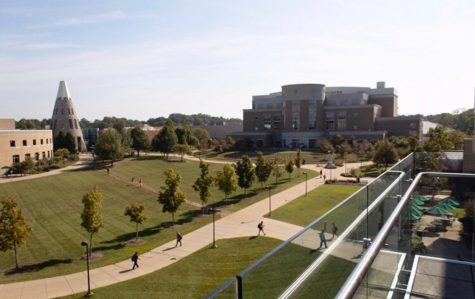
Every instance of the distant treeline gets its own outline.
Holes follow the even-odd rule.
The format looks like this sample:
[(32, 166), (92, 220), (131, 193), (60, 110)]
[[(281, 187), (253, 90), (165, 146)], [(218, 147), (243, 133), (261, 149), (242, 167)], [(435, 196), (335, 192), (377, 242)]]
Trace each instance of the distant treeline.
[(474, 109), (470, 109), (462, 112), (457, 111), (453, 113), (444, 113), (433, 115), (429, 115), (424, 118), (427, 120), (433, 122), (438, 123), (446, 127), (452, 128), (463, 132), (472, 135), (474, 127)]
[[(227, 124), (241, 124), (243, 120), (235, 118), (228, 118), (212, 116), (205, 114), (196, 114), (188, 115), (176, 113), (168, 115), (168, 118), (164, 117), (151, 118), (146, 121), (133, 120), (125, 118), (109, 117), (105, 117), (101, 120), (95, 120), (92, 122), (84, 118), (83, 117), (80, 121), (81, 128), (97, 128), (102, 129), (112, 127), (134, 127), (138, 125), (147, 124), (151, 126), (163, 126), (168, 119), (172, 120), (175, 124), (180, 125), (201, 126)], [(42, 129), (47, 125), (51, 125), (51, 119), (44, 119), (40, 120), (34, 119), (22, 119), (16, 122), (16, 129)]]

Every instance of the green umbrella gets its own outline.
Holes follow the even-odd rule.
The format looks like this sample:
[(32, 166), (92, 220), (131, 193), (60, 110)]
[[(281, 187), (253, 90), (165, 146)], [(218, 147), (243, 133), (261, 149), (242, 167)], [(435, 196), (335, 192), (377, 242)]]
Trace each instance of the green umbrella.
[(458, 207), (460, 205), (458, 201), (453, 198), (449, 197), (450, 198), (447, 198), (441, 202), (441, 203), (455, 207)]
[(424, 201), (419, 198), (413, 198), (411, 202), (414, 204), (419, 205), (417, 206), (421, 206), (425, 204), (425, 201)]
[(413, 197), (413, 199), (421, 202), (425, 202), (429, 201), (429, 198), (425, 197), (427, 196), (421, 195), (417, 195)]
[(430, 215), (437, 216), (444, 216), (449, 215), (451, 214), (449, 210), (443, 205), (438, 204), (438, 205), (435, 206), (426, 211), (425, 213)]
[(410, 215), (411, 221), (415, 221), (419, 220), (422, 216), (422, 212), (414, 209), (411, 209), (410, 211)]

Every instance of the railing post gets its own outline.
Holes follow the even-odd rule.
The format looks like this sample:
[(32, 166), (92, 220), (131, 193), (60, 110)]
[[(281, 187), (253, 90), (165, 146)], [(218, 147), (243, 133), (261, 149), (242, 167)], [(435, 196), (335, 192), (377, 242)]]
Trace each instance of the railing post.
[(236, 289), (236, 298), (239, 299), (243, 299), (243, 292), (242, 281), (242, 277), (239, 275), (237, 275), (236, 278), (237, 282)]

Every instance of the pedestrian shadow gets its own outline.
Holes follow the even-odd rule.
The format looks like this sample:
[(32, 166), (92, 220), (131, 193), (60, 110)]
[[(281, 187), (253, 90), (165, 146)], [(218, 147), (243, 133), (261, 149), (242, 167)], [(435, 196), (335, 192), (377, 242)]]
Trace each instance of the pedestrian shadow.
[(249, 240), (253, 240), (257, 238), (257, 236), (253, 236), (249, 237)]
[(172, 246), (174, 247), (170, 247), (162, 250), (162, 251), (166, 252), (164, 251), (169, 251), (176, 248), (176, 246)]
[(127, 273), (131, 271), (133, 271), (133, 269), (127, 269), (123, 270), (119, 272), (120, 274)]

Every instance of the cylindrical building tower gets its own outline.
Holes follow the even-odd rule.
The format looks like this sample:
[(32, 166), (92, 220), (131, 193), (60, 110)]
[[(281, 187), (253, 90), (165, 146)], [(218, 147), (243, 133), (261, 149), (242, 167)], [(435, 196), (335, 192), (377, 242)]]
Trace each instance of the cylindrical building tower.
[(53, 137), (56, 137), (61, 130), (65, 135), (68, 131), (72, 134), (75, 139), (77, 148), (81, 152), (86, 151), (86, 147), (83, 136), (80, 126), (78, 117), (74, 108), (72, 100), (67, 86), (65, 81), (60, 81), (57, 95), (52, 117), (52, 121)]

